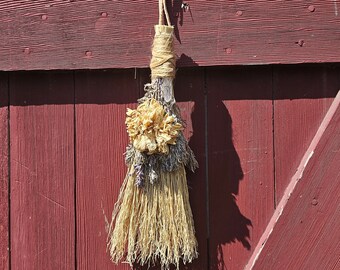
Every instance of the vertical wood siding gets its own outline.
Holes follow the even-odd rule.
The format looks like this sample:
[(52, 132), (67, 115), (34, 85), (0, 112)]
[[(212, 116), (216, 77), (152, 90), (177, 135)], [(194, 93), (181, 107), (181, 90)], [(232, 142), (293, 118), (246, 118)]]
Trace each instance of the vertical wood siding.
[(73, 108), (74, 97), (72, 73), (46, 73), (18, 73), (10, 75), (10, 112), (11, 116), (10, 127), (11, 136), (10, 141), (11, 146), (10, 150), (11, 168), (10, 176), (11, 185), (11, 269), (74, 269), (75, 257), (75, 249), (74, 182), (75, 178), (74, 169), (74, 117)]
[[(12, 270), (31, 269), (101, 269), (128, 270), (129, 266), (125, 264), (113, 265), (106, 251), (106, 218), (110, 221), (111, 213), (126, 171), (123, 156), (128, 139), (124, 124), (126, 107), (136, 107), (136, 101), (143, 93), (143, 84), (149, 81), (149, 71), (142, 69), (128, 70), (0, 73), (0, 195), (0, 268), (7, 270), (10, 264)], [(178, 71), (175, 84), (176, 97), (187, 125), (185, 132), (201, 166), (195, 174), (188, 172), (188, 182), (198, 241), (200, 257), (192, 264), (181, 269), (243, 269), (253, 252), (275, 209), (275, 202), (279, 200), (297, 165), (340, 86), (339, 68), (317, 65), (313, 66), (295, 66), (182, 68)], [(329, 245), (329, 252), (325, 255), (329, 261), (336, 257), (336, 245)], [(322, 232), (317, 247), (327, 247), (326, 232)], [(326, 172), (318, 178), (330, 177), (339, 182), (338, 175)], [(325, 230), (339, 238), (339, 233), (326, 226)], [(321, 222), (327, 222), (330, 211), (326, 211)], [(10, 209), (8, 205), (8, 182), (10, 186)], [(317, 213), (308, 212), (308, 218), (312, 220)], [(8, 232), (10, 236), (10, 259), (8, 253)], [(307, 246), (312, 255), (317, 251), (311, 246)], [(337, 200), (330, 200), (326, 202), (333, 207)], [(288, 243), (282, 237), (280, 244), (285, 247)], [(339, 226), (333, 215), (332, 226)], [(322, 152), (318, 157), (322, 160), (327, 154)], [(329, 165), (334, 169), (337, 165), (332, 161)], [(8, 216), (10, 210), (10, 227), (8, 231)], [(266, 268), (273, 260), (266, 260)], [(336, 132), (334, 140), (340, 140)], [(10, 169), (7, 161), (10, 153)]]
[(306, 149), (310, 143), (327, 111), (334, 97), (339, 90), (340, 82), (339, 70), (325, 67), (306, 67), (302, 68), (293, 66), (288, 69), (279, 67), (274, 70), (273, 80), (275, 88), (274, 91), (274, 128), (275, 152), (275, 172), (276, 194), (276, 204), (280, 201), (285, 189), (296, 169)]
[(8, 121), (9, 117), (8, 104), (8, 74), (0, 73), (0, 269), (7, 270), (9, 269), (9, 212), (9, 207), (8, 203), (9, 195), (9, 179), (8, 160), (9, 154), (8, 131)]
[(209, 197), (210, 257), (210, 269), (242, 269), (250, 256), (253, 248), (257, 242), (270, 218), (274, 208), (273, 153), (272, 118), (272, 90), (271, 69), (267, 67), (243, 69), (209, 68), (207, 74), (208, 110), (208, 140), (209, 154), (208, 158), (209, 178)]
[(253, 269), (276, 269), (339, 269), (340, 265), (339, 257), (340, 253), (340, 234), (339, 230), (340, 226), (339, 214), (340, 206), (340, 186), (339, 182), (340, 178), (340, 173), (339, 169), (340, 159), (340, 92), (326, 117), (323, 123), (324, 127), (319, 129), (324, 133), (314, 137), (312, 143), (315, 145), (312, 153), (307, 161), (305, 161), (305, 168), (285, 208)]
[(134, 78), (134, 70), (114, 72), (77, 72), (75, 77), (76, 99), (76, 166), (77, 192), (76, 196), (77, 242), (77, 269), (130, 269), (127, 264), (114, 267), (106, 251), (106, 242), (107, 236), (105, 218), (104, 213), (110, 223), (113, 206), (117, 199), (121, 184), (124, 179), (126, 171), (123, 156), (128, 140), (125, 129), (125, 115), (127, 107), (134, 107), (140, 94), (139, 80)]

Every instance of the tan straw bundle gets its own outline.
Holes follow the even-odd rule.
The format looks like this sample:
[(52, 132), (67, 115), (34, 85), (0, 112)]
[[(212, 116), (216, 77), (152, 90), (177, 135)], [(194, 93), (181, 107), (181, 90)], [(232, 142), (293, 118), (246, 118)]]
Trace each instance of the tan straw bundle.
[[(193, 171), (198, 165), (193, 153), (183, 135), (184, 124), (181, 118), (173, 93), (173, 80), (175, 76), (175, 55), (173, 49), (173, 28), (170, 24), (169, 16), (166, 9), (165, 0), (159, 0), (160, 19), (159, 24), (155, 26), (155, 35), (152, 50), (151, 70), (152, 80), (150, 84), (145, 85), (145, 96), (139, 100), (139, 105), (136, 110), (128, 109), (126, 122), (130, 143), (125, 154), (128, 171), (120, 192), (119, 198), (115, 205), (109, 230), (108, 241), (108, 248), (112, 261), (116, 263), (125, 259), (131, 266), (135, 263), (148, 266), (160, 264), (162, 269), (168, 269), (172, 263), (178, 268), (181, 259), (185, 263), (189, 262), (198, 257), (193, 218), (189, 202), (189, 196), (186, 177), (185, 166)], [(164, 12), (168, 26), (164, 25)]]

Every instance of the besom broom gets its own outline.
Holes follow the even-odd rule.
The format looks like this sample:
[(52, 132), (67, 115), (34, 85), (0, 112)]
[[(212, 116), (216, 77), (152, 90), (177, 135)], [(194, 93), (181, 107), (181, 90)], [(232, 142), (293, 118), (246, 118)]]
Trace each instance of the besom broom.
[[(173, 34), (174, 28), (171, 24), (167, 10), (165, 0), (159, 0), (159, 24), (155, 26), (155, 34), (152, 48), (151, 73), (151, 83), (145, 85), (145, 96), (138, 100), (139, 105), (136, 110), (127, 109), (126, 125), (130, 141), (125, 154), (125, 159), (128, 169), (126, 176), (121, 188), (119, 196), (114, 208), (108, 234), (108, 248), (112, 261), (116, 263), (125, 259), (131, 266), (135, 263), (149, 266), (159, 263), (162, 269), (168, 269), (172, 263), (178, 268), (181, 259), (185, 263), (190, 262), (198, 256), (194, 225), (189, 199), (185, 167), (193, 171), (199, 166), (183, 134), (184, 125), (174, 98), (173, 85), (173, 80), (175, 76), (175, 56), (173, 46)], [(164, 26), (164, 13), (168, 24)]]

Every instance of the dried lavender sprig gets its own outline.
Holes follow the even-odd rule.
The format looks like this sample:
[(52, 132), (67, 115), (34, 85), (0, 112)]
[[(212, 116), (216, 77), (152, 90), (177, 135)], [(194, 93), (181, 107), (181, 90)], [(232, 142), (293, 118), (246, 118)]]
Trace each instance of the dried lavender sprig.
[(136, 185), (140, 188), (142, 188), (144, 186), (145, 182), (145, 176), (144, 169), (144, 165), (139, 163), (140, 164), (136, 164), (134, 165), (134, 169), (136, 176)]
[(132, 146), (134, 145), (130, 144), (126, 147), (126, 152), (124, 154), (125, 158), (125, 162), (127, 166), (131, 165), (135, 158), (136, 152), (137, 150)]

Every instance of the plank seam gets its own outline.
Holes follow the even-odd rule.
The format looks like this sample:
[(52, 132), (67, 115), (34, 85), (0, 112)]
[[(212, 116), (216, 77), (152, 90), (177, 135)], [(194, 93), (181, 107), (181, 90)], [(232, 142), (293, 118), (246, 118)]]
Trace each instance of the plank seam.
[(208, 97), (207, 76), (207, 70), (208, 69), (204, 68), (204, 90), (203, 88), (204, 94), (204, 120), (205, 138), (204, 142), (205, 152), (205, 171), (206, 193), (206, 219), (207, 246), (207, 269), (209, 270), (210, 268), (210, 218), (209, 211), (210, 213), (209, 196), (209, 174), (208, 163), (209, 165), (208, 158), (209, 153), (208, 146), (209, 141), (208, 138)]
[(257, 245), (254, 250), (252, 255), (244, 269), (249, 270), (253, 269), (257, 260), (262, 252), (263, 249), (273, 230), (284, 210), (292, 193), (293, 193), (297, 184), (302, 177), (305, 169), (309, 162), (324, 133), (333, 117), (339, 106), (340, 102), (340, 92), (339, 90), (331, 105), (326, 115), (322, 121), (316, 133), (303, 157), (295, 173), (287, 187), (281, 200), (274, 212), (268, 224)]
[(275, 70), (274, 72), (274, 67), (272, 67), (271, 71), (272, 81), (271, 79), (272, 85), (272, 142), (273, 156), (272, 154), (273, 160), (273, 191), (274, 209), (276, 209), (277, 205), (277, 198), (276, 173), (276, 161), (275, 142), (275, 99), (276, 93), (274, 76)]
[(74, 200), (74, 269), (77, 270), (78, 265), (77, 256), (77, 168), (76, 164), (77, 160), (76, 158), (77, 154), (76, 141), (77, 143), (76, 136), (76, 86), (75, 71), (72, 72), (73, 78), (73, 95), (74, 93), (73, 100), (73, 112), (74, 120), (73, 118), (74, 136), (74, 143), (73, 141), (74, 147), (73, 146), (74, 152)]
[(8, 110), (7, 117), (7, 125), (8, 129), (7, 134), (8, 136), (7, 140), (8, 146), (7, 152), (8, 150), (8, 202), (8, 266), (9, 270), (11, 270), (11, 241), (11, 154), (10, 133), (10, 84), (10, 76), (11, 75), (7, 74), (7, 89), (8, 93), (7, 100), (7, 106)]

